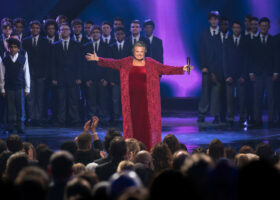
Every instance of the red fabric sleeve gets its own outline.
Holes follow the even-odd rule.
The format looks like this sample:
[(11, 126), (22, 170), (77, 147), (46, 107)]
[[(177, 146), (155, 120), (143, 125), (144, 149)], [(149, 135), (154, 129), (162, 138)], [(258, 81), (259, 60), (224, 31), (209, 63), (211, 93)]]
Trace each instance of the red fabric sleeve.
[(99, 61), (97, 62), (98, 66), (111, 68), (113, 69), (120, 70), (121, 66), (121, 60), (117, 59), (103, 58), (99, 57)]

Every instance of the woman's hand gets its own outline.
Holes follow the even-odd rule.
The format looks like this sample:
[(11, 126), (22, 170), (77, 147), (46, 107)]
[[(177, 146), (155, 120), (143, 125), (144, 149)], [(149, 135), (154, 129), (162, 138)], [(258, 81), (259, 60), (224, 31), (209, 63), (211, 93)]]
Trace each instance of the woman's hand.
[(184, 65), (183, 70), (184, 71), (188, 71), (188, 67), (191, 72), (194, 68), (193, 66), (189, 65)]
[(99, 57), (97, 55), (95, 51), (94, 52), (93, 54), (87, 53), (85, 57), (86, 57), (87, 61), (99, 61)]

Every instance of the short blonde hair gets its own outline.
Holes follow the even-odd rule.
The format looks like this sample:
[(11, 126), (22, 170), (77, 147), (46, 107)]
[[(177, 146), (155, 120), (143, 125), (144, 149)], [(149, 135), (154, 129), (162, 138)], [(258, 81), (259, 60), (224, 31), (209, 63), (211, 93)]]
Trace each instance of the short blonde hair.
[(118, 166), (117, 171), (117, 173), (120, 173), (124, 171), (134, 171), (134, 163), (130, 161), (126, 160), (122, 161), (121, 161)]
[(144, 47), (145, 51), (146, 54), (147, 52), (147, 48), (146, 44), (142, 41), (138, 41), (133, 45), (132, 52), (134, 52), (135, 48), (138, 47)]

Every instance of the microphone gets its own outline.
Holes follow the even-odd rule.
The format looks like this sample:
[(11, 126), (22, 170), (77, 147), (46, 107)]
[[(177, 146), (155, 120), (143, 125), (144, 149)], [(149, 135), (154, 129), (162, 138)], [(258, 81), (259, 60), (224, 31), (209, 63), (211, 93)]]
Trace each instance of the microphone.
[(187, 71), (188, 75), (190, 75), (190, 57), (187, 57), (187, 66), (188, 64)]

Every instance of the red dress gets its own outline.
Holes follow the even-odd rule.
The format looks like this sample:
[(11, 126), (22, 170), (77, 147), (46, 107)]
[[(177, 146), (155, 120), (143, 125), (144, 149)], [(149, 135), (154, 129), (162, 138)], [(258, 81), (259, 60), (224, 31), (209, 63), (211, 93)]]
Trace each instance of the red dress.
[(131, 115), (133, 127), (133, 137), (138, 140), (144, 143), (148, 148), (152, 145), (150, 143), (151, 141), (150, 126), (150, 122), (148, 112), (147, 89), (147, 85), (146, 70), (145, 66), (140, 67), (138, 66), (133, 66), (130, 71), (129, 74), (129, 93), (130, 99)]
[[(149, 151), (156, 143), (161, 142), (161, 114), (160, 91), (160, 84), (159, 75), (184, 74), (183, 67), (175, 67), (162, 64), (158, 62), (151, 58), (147, 57), (145, 61), (146, 77), (146, 94), (148, 117), (145, 119), (149, 120), (149, 124), (144, 130), (141, 126), (142, 137), (149, 141), (143, 141), (140, 139), (147, 147)], [(123, 120), (123, 128), (124, 138), (134, 138), (138, 137), (138, 132), (135, 136), (134, 130), (134, 126), (138, 126), (133, 121), (134, 110), (138, 106), (133, 106), (135, 102), (131, 102), (130, 93), (130, 71), (134, 69), (133, 64), (133, 57), (126, 57), (126, 58), (115, 60), (117, 59), (111, 59), (99, 58), (98, 65), (100, 66), (112, 68), (120, 71), (121, 91), (122, 114)]]

